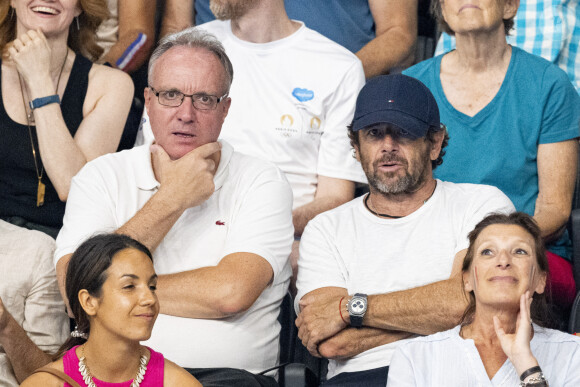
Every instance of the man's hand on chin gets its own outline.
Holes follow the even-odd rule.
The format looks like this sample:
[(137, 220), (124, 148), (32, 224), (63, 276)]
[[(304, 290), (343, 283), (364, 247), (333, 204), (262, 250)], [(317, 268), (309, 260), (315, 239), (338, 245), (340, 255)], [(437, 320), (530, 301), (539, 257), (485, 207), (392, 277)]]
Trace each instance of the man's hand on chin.
[(213, 155), (221, 150), (221, 144), (218, 142), (212, 142), (198, 147), (176, 160), (171, 160), (169, 156), (161, 146), (156, 144), (151, 145), (152, 162), (155, 175), (160, 184), (159, 193), (164, 195), (177, 205), (182, 210), (200, 205), (210, 197), (214, 192), (215, 188), (213, 180), (217, 169), (216, 163)]

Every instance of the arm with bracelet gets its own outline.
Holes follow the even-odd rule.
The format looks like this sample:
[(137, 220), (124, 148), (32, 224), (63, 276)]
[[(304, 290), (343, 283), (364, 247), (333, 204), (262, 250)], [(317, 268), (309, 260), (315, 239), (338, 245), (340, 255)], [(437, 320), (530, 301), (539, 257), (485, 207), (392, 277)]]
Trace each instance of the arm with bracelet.
[[(39, 28), (35, 30), (22, 31), (9, 47), (7, 65), (4, 70), (11, 90), (18, 90), (13, 97), (3, 96), (8, 112), (13, 112), (17, 122), (23, 122), (28, 128), (31, 152), (38, 180), (37, 203), (38, 208), (44, 204), (45, 185), (50, 181), (61, 201), (66, 201), (72, 177), (89, 161), (106, 153), (115, 151), (118, 145), (131, 102), (133, 87), (130, 78), (121, 72), (104, 66), (93, 65), (67, 46), (66, 36), (45, 33)], [(80, 90), (87, 90), (80, 104), (82, 108), (70, 114), (76, 96), (82, 97)], [(75, 83), (69, 86), (69, 79)]]

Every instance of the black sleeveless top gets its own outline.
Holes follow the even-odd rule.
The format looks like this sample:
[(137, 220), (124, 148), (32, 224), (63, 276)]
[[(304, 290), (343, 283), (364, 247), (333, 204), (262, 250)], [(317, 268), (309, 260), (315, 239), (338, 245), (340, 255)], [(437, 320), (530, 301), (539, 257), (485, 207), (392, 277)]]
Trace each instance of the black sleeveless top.
[[(35, 223), (56, 228), (61, 228), (66, 204), (60, 200), (56, 191), (44, 170), (42, 181), (46, 186), (44, 205), (40, 207), (36, 206), (38, 182), (31, 145), (30, 137), (27, 126), (16, 123), (7, 114), (2, 97), (0, 92), (0, 217), (18, 216)], [(83, 118), (82, 110), (88, 86), (88, 75), (93, 63), (77, 53), (75, 58), (69, 79), (65, 89), (61, 105), (62, 114), (66, 125), (71, 135), (74, 136)], [(39, 172), (42, 164), (39, 154), (38, 140), (35, 126), (31, 126), (34, 145), (37, 153)], [(1, 89), (1, 60), (0, 62), (0, 91)]]

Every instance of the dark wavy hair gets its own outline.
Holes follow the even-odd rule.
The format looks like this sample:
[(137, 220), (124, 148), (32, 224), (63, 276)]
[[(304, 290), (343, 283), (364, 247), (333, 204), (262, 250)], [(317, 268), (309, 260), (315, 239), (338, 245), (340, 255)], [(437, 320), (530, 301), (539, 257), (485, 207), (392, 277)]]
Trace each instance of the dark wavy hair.
[[(144, 253), (153, 261), (152, 255), (146, 246), (126, 235), (118, 234), (104, 234), (91, 237), (81, 244), (71, 257), (67, 268), (65, 289), (71, 310), (75, 317), (75, 323), (79, 332), (89, 335), (90, 331), (90, 324), (89, 317), (82, 307), (78, 298), (79, 291), (86, 289), (92, 297), (100, 297), (103, 285), (107, 278), (107, 271), (110, 266), (115, 255), (125, 249), (135, 249)], [(61, 347), (54, 356), (55, 360), (63, 356), (65, 352), (77, 345), (83, 344), (87, 339), (71, 336)]]
[[(78, 17), (78, 28), (76, 21), (73, 21), (69, 27), (68, 41), (67, 44), (75, 53), (88, 56), (92, 61), (96, 61), (102, 54), (103, 50), (96, 42), (96, 30), (103, 21), (109, 17), (109, 12), (106, 0), (78, 0), (79, 6), (82, 12)], [(17, 16), (14, 9), (10, 7), (10, 0), (0, 0), (0, 52), (4, 53), (6, 46), (11, 42), (16, 39), (16, 22)]]
[[(443, 157), (446, 152), (444, 149), (448, 144), (449, 140), (449, 135), (445, 125), (441, 124), (439, 128), (431, 127), (426, 134), (426, 138), (429, 142), (434, 143), (435, 141), (435, 133), (441, 130), (445, 131), (440, 153), (436, 159), (431, 161), (432, 170), (443, 163)], [(350, 144), (353, 148), (357, 147), (360, 149), (359, 131), (352, 131), (352, 124), (347, 126), (347, 133), (350, 140)], [(380, 125), (385, 125), (383, 124), (377, 124)]]
[[(462, 267), (462, 273), (468, 273), (471, 267), (475, 253), (475, 242), (483, 230), (489, 226), (498, 224), (501, 225), (515, 225), (520, 227), (533, 237), (536, 256), (536, 262), (541, 273), (545, 274), (549, 277), (549, 267), (544, 244), (540, 229), (534, 219), (528, 214), (521, 212), (515, 212), (510, 214), (493, 213), (481, 220), (469, 234), (469, 246)], [(532, 320), (537, 324), (541, 326), (550, 327), (554, 325), (553, 318), (548, 306), (548, 299), (550, 299), (549, 288), (547, 287), (543, 294), (534, 293), (530, 312)], [(460, 321), (460, 325), (464, 326), (470, 324), (473, 320), (476, 308), (476, 302), (474, 292), (472, 291), (466, 294), (469, 303)], [(462, 282), (465, 293), (465, 289), (462, 275)]]
[[(449, 26), (444, 19), (442, 12), (441, 4), (441, 0), (431, 0), (430, 8), (430, 12), (437, 22), (439, 26), (440, 30), (441, 30), (453, 36), (455, 33)], [(503, 19), (505, 35), (508, 36), (510, 32), (514, 25), (514, 17), (507, 19)]]

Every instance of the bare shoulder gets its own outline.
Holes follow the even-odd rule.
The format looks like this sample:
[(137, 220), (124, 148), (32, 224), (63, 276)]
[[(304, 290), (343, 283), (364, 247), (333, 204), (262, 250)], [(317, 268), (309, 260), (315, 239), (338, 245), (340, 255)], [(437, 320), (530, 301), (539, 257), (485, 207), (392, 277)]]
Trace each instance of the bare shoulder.
[(117, 94), (121, 93), (126, 94), (132, 98), (133, 96), (133, 82), (128, 74), (120, 70), (110, 67), (94, 63), (89, 72), (89, 87), (87, 91), (87, 96), (92, 95), (98, 98), (109, 93), (113, 93)]
[(182, 386), (199, 387), (203, 386), (191, 374), (181, 367), (166, 358), (164, 361), (164, 386), (173, 386), (177, 385)]
[[(19, 386), (28, 387), (60, 387), (64, 386), (64, 381), (61, 379), (49, 373), (45, 372), (39, 372), (33, 374), (23, 381), (23, 383)], [(47, 365), (47, 367), (53, 368), (63, 372), (63, 366), (62, 359), (60, 359)]]
[(126, 73), (118, 69), (103, 65), (94, 63), (89, 73), (89, 85), (93, 80), (100, 81), (105, 81), (108, 83), (113, 83), (120, 82), (132, 84), (130, 76)]
[(134, 87), (133, 83), (129, 75), (120, 70), (106, 66), (97, 64), (93, 64), (89, 73), (89, 80), (87, 92), (84, 105), (84, 114), (91, 112), (98, 105), (103, 105), (109, 113), (110, 112), (120, 108), (124, 111), (129, 109), (133, 97)]

